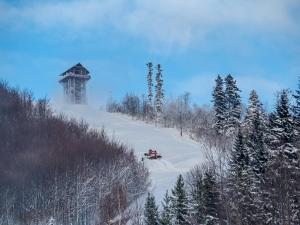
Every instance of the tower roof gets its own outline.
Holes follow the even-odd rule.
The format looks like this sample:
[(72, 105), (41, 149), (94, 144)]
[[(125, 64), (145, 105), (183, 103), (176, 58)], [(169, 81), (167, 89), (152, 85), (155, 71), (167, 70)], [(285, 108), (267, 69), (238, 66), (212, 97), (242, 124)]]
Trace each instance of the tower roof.
[(66, 71), (64, 73), (60, 74), (60, 76), (64, 76), (70, 73), (74, 74), (75, 75), (81, 75), (85, 76), (89, 74), (89, 71), (83, 66), (81, 66), (83, 65), (79, 63), (77, 64)]
[(60, 74), (61, 78), (59, 80), (60, 83), (63, 83), (67, 81), (71, 78), (73, 78), (83, 80), (88, 80), (92, 77), (89, 75), (89, 71), (79, 63), (77, 64), (66, 71), (64, 73)]

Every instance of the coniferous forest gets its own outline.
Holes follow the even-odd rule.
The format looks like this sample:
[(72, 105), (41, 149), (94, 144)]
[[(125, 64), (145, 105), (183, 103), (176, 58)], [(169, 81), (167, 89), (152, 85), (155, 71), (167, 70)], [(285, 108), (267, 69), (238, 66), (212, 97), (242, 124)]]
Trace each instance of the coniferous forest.
[(112, 112), (119, 112), (131, 115), (134, 118), (141, 119), (168, 127), (176, 127), (181, 134), (185, 133), (196, 140), (204, 142), (207, 153), (207, 159), (205, 163), (196, 167), (187, 174), (180, 175), (172, 190), (167, 190), (164, 199), (155, 199), (149, 192), (144, 209), (144, 224), (149, 225), (155, 224), (166, 225), (190, 225), (249, 224), (269, 225), (278, 224), (296, 225), (300, 224), (300, 134), (300, 79), (297, 91), (284, 89), (277, 93), (276, 103), (273, 109), (267, 111), (255, 90), (251, 91), (247, 104), (243, 106), (238, 85), (233, 76), (229, 74), (223, 78), (219, 74), (215, 80), (215, 85), (212, 91), (212, 109), (190, 105), (188, 92), (174, 100), (164, 100), (164, 105), (156, 111), (158, 99), (153, 102), (153, 96), (159, 96), (159, 94), (152, 94), (152, 63), (147, 63), (149, 72), (147, 76), (148, 90), (148, 98), (140, 98), (134, 94), (127, 94), (121, 103), (109, 102), (108, 110)]
[[(188, 92), (174, 100), (165, 99), (161, 66), (157, 66), (156, 85), (152, 83), (153, 64), (147, 63), (147, 73), (148, 94), (146, 99), (133, 94), (127, 94), (121, 103), (110, 100), (107, 105), (107, 111), (128, 114), (133, 118), (162, 126), (177, 128), (181, 136), (186, 135), (202, 143), (206, 151), (206, 161), (185, 174), (179, 175), (176, 182), (171, 190), (167, 190), (163, 199), (156, 199), (149, 190), (148, 171), (142, 162), (137, 160), (132, 150), (121, 144), (108, 138), (104, 130), (100, 132), (89, 128), (88, 124), (53, 112), (47, 99), (35, 99), (31, 93), (12, 88), (5, 82), (0, 83), (0, 124), (1, 128), (0, 187), (1, 193), (0, 200), (1, 224), (53, 224), (126, 224), (147, 225), (241, 225), (253, 224), (270, 225), (277, 224), (298, 225), (300, 221), (300, 150), (299, 134), (300, 128), (300, 82), (297, 90), (283, 90), (277, 93), (276, 104), (270, 112), (265, 109), (256, 91), (251, 91), (246, 107), (242, 103), (241, 92), (235, 79), (232, 75), (223, 76), (217, 75), (212, 93), (212, 107), (191, 106)], [(145, 197), (145, 203), (143, 207), (138, 202)]]
[(300, 225), (300, 0), (37, 0), (0, 0), (0, 225)]

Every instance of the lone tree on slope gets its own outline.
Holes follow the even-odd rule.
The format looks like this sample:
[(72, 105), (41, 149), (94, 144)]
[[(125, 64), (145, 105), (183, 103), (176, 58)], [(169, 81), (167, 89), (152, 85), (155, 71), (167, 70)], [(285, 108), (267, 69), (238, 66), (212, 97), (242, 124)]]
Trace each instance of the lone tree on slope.
[(152, 105), (153, 93), (152, 94), (153, 83), (152, 79), (153, 71), (153, 64), (150, 62), (146, 64), (146, 65), (148, 69), (147, 81), (148, 87), (148, 102), (151, 106)]
[(164, 92), (163, 88), (162, 71), (161, 66), (159, 63), (157, 66), (156, 80), (156, 84), (155, 88), (156, 92), (155, 101), (156, 112), (159, 114), (161, 114), (163, 110), (163, 106)]

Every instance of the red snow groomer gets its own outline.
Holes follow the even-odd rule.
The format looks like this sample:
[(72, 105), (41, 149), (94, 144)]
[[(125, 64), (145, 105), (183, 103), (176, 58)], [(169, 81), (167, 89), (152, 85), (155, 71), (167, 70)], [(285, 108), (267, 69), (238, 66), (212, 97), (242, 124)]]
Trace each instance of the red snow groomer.
[(149, 149), (151, 150), (147, 151), (149, 152), (144, 154), (148, 159), (160, 159), (162, 156), (159, 154), (158, 154), (156, 150)]

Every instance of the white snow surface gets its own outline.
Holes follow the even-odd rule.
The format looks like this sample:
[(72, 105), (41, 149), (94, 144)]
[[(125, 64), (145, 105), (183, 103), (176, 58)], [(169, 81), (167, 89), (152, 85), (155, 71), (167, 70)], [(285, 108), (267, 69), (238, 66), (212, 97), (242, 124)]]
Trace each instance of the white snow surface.
[(54, 105), (52, 106), (57, 114), (62, 113), (73, 118), (86, 121), (91, 127), (100, 130), (104, 128), (107, 135), (111, 138), (124, 144), (133, 149), (138, 159), (141, 160), (144, 155), (150, 148), (158, 151), (158, 153), (162, 155), (162, 159), (154, 160), (144, 159), (145, 166), (150, 170), (151, 190), (158, 202), (162, 200), (166, 190), (170, 191), (173, 187), (179, 174), (183, 175), (195, 166), (205, 160), (204, 151), (201, 146), (201, 144), (187, 137), (181, 137), (178, 130), (173, 128), (165, 128), (134, 119), (128, 116), (116, 113), (109, 113), (91, 106), (85, 105)]

